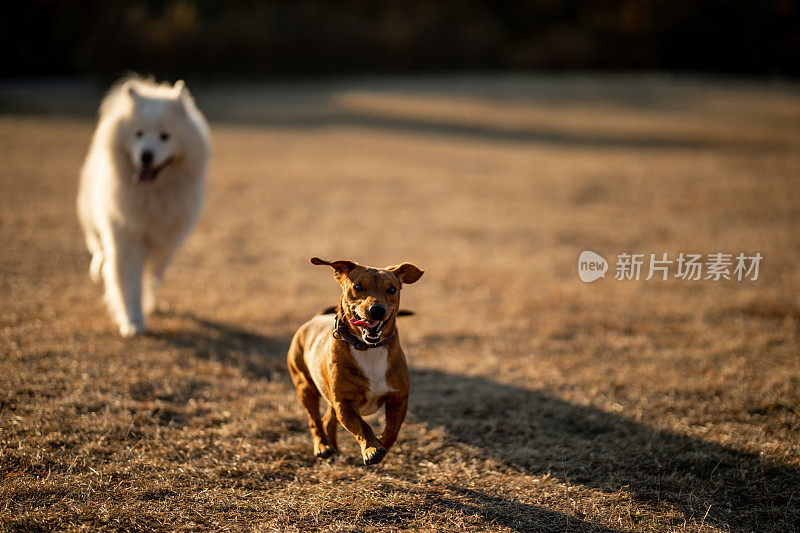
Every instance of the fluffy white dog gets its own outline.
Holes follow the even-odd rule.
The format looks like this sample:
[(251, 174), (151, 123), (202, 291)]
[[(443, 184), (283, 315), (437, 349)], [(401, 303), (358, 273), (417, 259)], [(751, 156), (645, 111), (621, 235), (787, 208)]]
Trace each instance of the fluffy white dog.
[(174, 253), (195, 224), (202, 207), (210, 148), (209, 127), (182, 80), (172, 86), (134, 77), (120, 81), (110, 90), (100, 106), (99, 119), (82, 171), (77, 202), (79, 218), (84, 231), (87, 246), (91, 254), (90, 276), (95, 281), (104, 280), (106, 302), (122, 336), (131, 336), (145, 331), (145, 315), (154, 310), (157, 287)]

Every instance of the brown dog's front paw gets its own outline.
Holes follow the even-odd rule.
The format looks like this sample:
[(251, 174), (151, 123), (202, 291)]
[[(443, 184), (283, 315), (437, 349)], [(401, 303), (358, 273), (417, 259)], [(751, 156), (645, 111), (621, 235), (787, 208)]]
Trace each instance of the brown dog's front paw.
[(374, 465), (379, 463), (383, 459), (386, 454), (387, 450), (382, 447), (369, 447), (362, 450), (362, 455), (365, 465)]
[(315, 447), (315, 457), (322, 459), (326, 459), (332, 456), (336, 453), (336, 449), (334, 447), (327, 445), (319, 445)]

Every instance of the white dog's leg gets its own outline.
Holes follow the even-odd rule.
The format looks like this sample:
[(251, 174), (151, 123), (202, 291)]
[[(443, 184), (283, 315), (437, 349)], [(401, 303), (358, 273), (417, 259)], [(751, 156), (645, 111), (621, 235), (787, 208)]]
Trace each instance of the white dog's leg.
[(110, 252), (106, 255), (103, 267), (103, 275), (105, 280), (106, 298), (110, 310), (119, 327), (121, 335), (127, 337), (145, 332), (145, 324), (141, 305), (142, 291), (142, 273), (144, 262), (144, 251), (139, 244), (126, 239), (122, 236), (118, 236), (114, 244), (105, 248)]
[(102, 276), (102, 269), (104, 261), (104, 255), (102, 251), (99, 250), (93, 253), (90, 265), (90, 279), (96, 283), (100, 281)]
[(155, 311), (157, 301), (156, 297), (157, 291), (165, 271), (173, 256), (173, 250), (166, 251), (162, 250), (154, 250), (147, 258), (144, 269), (143, 292), (143, 307), (145, 315), (148, 315)]
[(90, 278), (93, 282), (99, 282), (102, 275), (102, 268), (104, 257), (101, 241), (94, 228), (86, 226), (85, 231), (85, 239), (87, 247), (92, 256), (89, 272)]

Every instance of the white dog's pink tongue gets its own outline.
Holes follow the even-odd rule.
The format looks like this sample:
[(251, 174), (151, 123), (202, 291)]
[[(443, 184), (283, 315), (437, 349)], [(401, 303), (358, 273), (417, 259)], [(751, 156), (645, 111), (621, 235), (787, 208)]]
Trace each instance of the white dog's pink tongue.
[(373, 320), (369, 321), (362, 319), (351, 318), (353, 319), (349, 319), (349, 322), (354, 325), (361, 327), (365, 327), (372, 328), (378, 325), (381, 321)]
[(151, 181), (155, 179), (155, 171), (152, 169), (144, 169), (139, 172), (137, 177), (139, 181)]

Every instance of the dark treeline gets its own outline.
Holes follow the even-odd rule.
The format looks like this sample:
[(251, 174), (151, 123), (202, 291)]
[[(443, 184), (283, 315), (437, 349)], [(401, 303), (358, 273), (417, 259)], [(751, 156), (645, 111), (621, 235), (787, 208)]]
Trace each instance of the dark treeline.
[(530, 0), (483, 2), (464, 0), (296, 0), (262, 1), (184, 0), (117, 2), (108, 0), (31, 0), (6, 4), (0, 24), (5, 76), (96, 75), (112, 77), (131, 69), (171, 77), (177, 75), (259, 77), (375, 72), (514, 69), (653, 69), (706, 71), (793, 76), (800, 74), (800, 0), (592, 0), (584, 1)]

